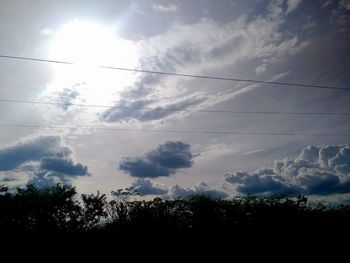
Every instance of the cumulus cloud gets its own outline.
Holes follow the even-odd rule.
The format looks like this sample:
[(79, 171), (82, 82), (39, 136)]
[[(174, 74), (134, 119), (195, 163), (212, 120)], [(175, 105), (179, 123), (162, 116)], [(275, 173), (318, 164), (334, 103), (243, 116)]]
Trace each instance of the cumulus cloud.
[(0, 172), (6, 172), (8, 178), (10, 172), (10, 178), (15, 178), (17, 173), (25, 173), (29, 174), (30, 178), (28, 182), (39, 186), (49, 185), (59, 183), (69, 184), (72, 179), (79, 176), (84, 176), (88, 175), (88, 167), (79, 163), (75, 163), (71, 158), (73, 151), (67, 146), (63, 145), (61, 138), (57, 136), (41, 136), (30, 140), (26, 140), (10, 146), (0, 149)]
[(221, 189), (218, 189), (210, 187), (206, 184), (202, 182), (197, 185), (193, 187), (182, 187), (176, 184), (171, 186), (159, 185), (160, 184), (155, 184), (150, 180), (141, 178), (134, 181), (131, 186), (135, 188), (135, 189), (141, 196), (152, 195), (156, 195), (160, 196), (165, 199), (174, 198), (184, 198), (195, 195), (199, 194), (209, 196), (216, 199), (220, 199), (224, 198), (229, 195)]
[(171, 142), (170, 141), (165, 143), (158, 146), (157, 149), (151, 151), (147, 153), (141, 157), (125, 157), (120, 161), (119, 168), (120, 169), (134, 177), (139, 177), (143, 178), (146, 177), (153, 178), (151, 177), (169, 176), (176, 173), (178, 169), (186, 168), (190, 168), (193, 163), (193, 156), (190, 150), (190, 145), (180, 141)]
[(7, 171), (12, 170), (27, 162), (34, 161), (39, 161), (42, 157), (55, 155), (63, 157), (70, 155), (72, 152), (70, 148), (66, 146), (62, 146), (60, 143), (61, 141), (60, 137), (52, 136), (42, 136), (32, 140), (26, 141), (21, 142), (17, 144), (0, 149), (0, 171)]
[(73, 176), (86, 175), (87, 173), (87, 166), (85, 166), (79, 163), (75, 164), (74, 163), (71, 158), (62, 158), (55, 156), (51, 156), (49, 157), (45, 157), (41, 159), (40, 168), (43, 169), (52, 171), (64, 174)]
[(350, 147), (347, 145), (336, 145), (334, 146), (309, 146), (304, 148), (295, 160), (286, 158), (282, 160), (275, 161), (273, 168), (262, 168), (251, 174), (245, 171), (240, 171), (225, 175), (225, 181), (238, 187), (236, 191), (246, 194), (307, 194), (324, 195), (344, 193), (350, 192)]
[(142, 178), (139, 178), (134, 181), (133, 181), (131, 186), (142, 196), (149, 195), (163, 195), (167, 193), (168, 191), (168, 189), (164, 186), (156, 184), (154, 184), (151, 180)]

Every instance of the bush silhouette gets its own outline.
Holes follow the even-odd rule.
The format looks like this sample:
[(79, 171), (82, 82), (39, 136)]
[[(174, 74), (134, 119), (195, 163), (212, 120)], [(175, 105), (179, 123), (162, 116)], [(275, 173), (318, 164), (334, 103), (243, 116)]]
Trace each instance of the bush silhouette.
[(59, 185), (40, 189), (32, 185), (10, 190), (7, 186), (0, 186), (0, 234), (40, 234), (45, 233), (81, 236), (97, 236), (101, 238), (132, 237), (139, 236), (176, 235), (200, 236), (211, 235), (227, 235), (237, 237), (247, 237), (260, 234), (285, 236), (292, 235), (304, 236), (321, 233), (341, 233), (345, 235), (350, 232), (350, 206), (342, 205), (335, 207), (330, 207), (321, 202), (317, 203), (309, 203), (304, 195), (296, 198), (278, 197), (236, 197), (226, 200), (214, 199), (204, 195), (197, 195), (183, 199), (164, 200), (159, 197), (149, 201), (141, 200), (130, 200), (130, 196), (138, 194), (132, 189), (114, 191), (114, 200), (108, 200), (105, 194), (77, 194), (75, 187)]

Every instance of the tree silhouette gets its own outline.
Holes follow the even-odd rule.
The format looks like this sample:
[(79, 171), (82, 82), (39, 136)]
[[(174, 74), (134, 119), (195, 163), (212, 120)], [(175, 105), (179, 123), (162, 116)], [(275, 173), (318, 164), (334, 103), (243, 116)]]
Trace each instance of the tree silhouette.
[(253, 236), (296, 236), (317, 235), (321, 233), (350, 233), (350, 206), (346, 205), (335, 206), (331, 207), (322, 202), (309, 203), (305, 196), (290, 198), (281, 196), (269, 197), (262, 197), (248, 196), (222, 200), (218, 199), (213, 199), (205, 195), (197, 195), (182, 199), (165, 200), (158, 197), (148, 201), (144, 200), (130, 200), (138, 193), (132, 188), (115, 190), (112, 194), (113, 199), (109, 201), (106, 195), (99, 193), (78, 195), (74, 187), (57, 184), (51, 187), (38, 188), (30, 184), (22, 188), (10, 189), (4, 185), (0, 186), (0, 234), (10, 235), (21, 233), (50, 235), (55, 234), (75, 236), (85, 238), (89, 237), (119, 239), (138, 236), (152, 237), (161, 236), (165, 238), (169, 236), (198, 236), (204, 239), (209, 235), (215, 236), (228, 235), (243, 238)]

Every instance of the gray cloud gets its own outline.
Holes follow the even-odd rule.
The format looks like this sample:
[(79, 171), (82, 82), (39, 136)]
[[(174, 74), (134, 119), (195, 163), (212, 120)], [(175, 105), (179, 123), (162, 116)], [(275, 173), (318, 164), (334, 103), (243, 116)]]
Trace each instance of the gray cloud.
[(73, 103), (75, 99), (79, 96), (79, 92), (76, 89), (72, 88), (71, 89), (65, 88), (63, 91), (58, 94), (58, 101), (64, 104), (60, 104), (59, 107), (61, 107), (64, 111), (68, 110), (70, 106), (69, 104)]
[(0, 149), (0, 171), (7, 171), (12, 170), (27, 162), (34, 161), (39, 161), (42, 157), (47, 156), (55, 155), (64, 157), (69, 155), (72, 153), (71, 149), (67, 147), (60, 144), (60, 137), (52, 136), (42, 136), (32, 140), (19, 143), (12, 146), (7, 147)]
[(146, 154), (142, 157), (124, 157), (121, 161), (118, 168), (134, 177), (152, 177), (169, 176), (177, 172), (177, 170), (184, 168), (188, 168), (192, 166), (193, 162), (193, 156), (190, 150), (190, 145), (180, 141), (174, 142), (167, 142), (158, 146), (157, 149), (151, 151)]
[(15, 178), (16, 173), (23, 172), (30, 175), (30, 180), (26, 183), (31, 183), (38, 186), (51, 185), (55, 183), (60, 183), (69, 184), (72, 178), (89, 175), (87, 166), (74, 162), (70, 156), (73, 154), (72, 150), (67, 146), (62, 145), (61, 138), (56, 136), (42, 136), (30, 140), (24, 141), (14, 145), (0, 149), (0, 171), (6, 171), (7, 173), (11, 173), (11, 178)]
[(85, 166), (79, 163), (75, 164), (74, 163), (71, 158), (62, 158), (54, 156), (50, 156), (52, 157), (45, 157), (41, 159), (40, 168), (46, 170), (54, 171), (60, 173), (72, 176), (79, 176), (86, 175), (87, 173), (87, 166)]
[(142, 178), (139, 178), (134, 181), (133, 181), (131, 186), (142, 196), (149, 195), (163, 195), (167, 193), (169, 191), (165, 187), (160, 185), (154, 184), (151, 180)]
[(262, 168), (251, 174), (245, 171), (241, 171), (225, 175), (225, 181), (231, 184), (237, 185), (237, 190), (242, 193), (247, 194), (300, 194), (298, 193), (308, 194), (325, 195), (350, 192), (350, 149), (348, 145), (342, 145), (338, 146), (309, 146), (303, 149), (298, 157), (295, 160), (287, 159), (276, 161), (273, 168)]
[[(173, 98), (169, 99), (164, 99), (162, 102), (162, 106), (159, 106), (159, 101), (153, 98), (147, 99), (137, 99), (140, 97), (144, 97), (143, 93), (151, 92), (153, 91), (146, 91), (144, 87), (147, 84), (141, 83), (139, 87), (123, 94), (123, 99), (119, 101), (112, 107), (105, 111), (101, 116), (101, 120), (108, 122), (127, 122), (133, 120), (137, 120), (141, 122), (146, 122), (150, 121), (161, 120), (167, 117), (179, 114), (179, 112), (168, 110), (163, 110), (161, 109), (184, 110), (203, 103), (208, 100), (206, 97), (193, 95), (183, 97), (176, 99)], [(152, 79), (148, 80), (155, 83), (159, 80)]]
[(177, 198), (179, 197), (184, 198), (195, 195), (204, 195), (212, 197), (210, 198), (219, 199), (225, 198), (229, 195), (223, 191), (219, 189), (212, 188), (203, 182), (202, 182), (192, 188), (188, 187), (182, 187), (178, 185), (174, 185), (170, 188), (168, 193), (168, 197), (173, 198)]
[(216, 199), (226, 198), (229, 195), (222, 190), (209, 187), (208, 185), (202, 182), (197, 185), (193, 187), (182, 187), (176, 184), (169, 187), (164, 185), (154, 184), (150, 179), (136, 179), (132, 184), (132, 188), (133, 186), (141, 196), (150, 195), (156, 195), (160, 196), (165, 199), (174, 198), (185, 198), (191, 196), (200, 194), (209, 196)]

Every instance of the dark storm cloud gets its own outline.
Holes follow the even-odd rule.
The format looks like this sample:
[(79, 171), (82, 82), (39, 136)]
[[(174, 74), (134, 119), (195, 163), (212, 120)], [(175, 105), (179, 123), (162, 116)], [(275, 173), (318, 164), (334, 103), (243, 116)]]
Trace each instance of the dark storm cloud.
[(193, 161), (193, 156), (190, 150), (190, 145), (180, 141), (174, 142), (167, 142), (158, 146), (157, 149), (151, 151), (146, 154), (142, 157), (124, 157), (121, 161), (118, 168), (134, 177), (142, 177), (140, 178), (148, 177), (153, 178), (151, 177), (169, 176), (176, 173), (179, 169), (192, 167)]
[(331, 194), (350, 193), (350, 149), (348, 145), (341, 145), (339, 146), (309, 146), (303, 149), (300, 154), (295, 160), (287, 159), (276, 161), (273, 168), (265, 168), (258, 170), (253, 174), (243, 171), (225, 175), (226, 182), (236, 185), (239, 192), (246, 194), (297, 194), (301, 193), (306, 194), (327, 195)]
[(48, 185), (59, 183), (69, 184), (72, 178), (89, 175), (87, 166), (85, 166), (79, 163), (74, 163), (70, 156), (73, 154), (72, 150), (67, 146), (62, 145), (61, 138), (56, 136), (42, 136), (37, 138), (19, 143), (2, 149), (0, 149), (0, 171), (12, 172), (11, 178), (15, 178), (16, 172), (24, 172), (30, 175), (31, 179), (26, 183), (32, 183), (39, 186)]

